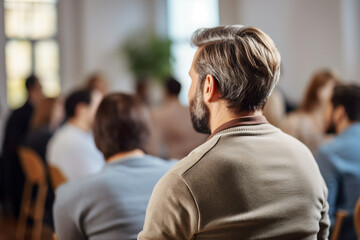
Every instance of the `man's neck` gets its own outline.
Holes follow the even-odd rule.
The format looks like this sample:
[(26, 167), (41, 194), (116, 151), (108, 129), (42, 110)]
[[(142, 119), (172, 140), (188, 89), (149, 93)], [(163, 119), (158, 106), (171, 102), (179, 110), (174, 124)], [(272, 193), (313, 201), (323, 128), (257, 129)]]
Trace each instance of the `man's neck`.
[(263, 115), (262, 110), (254, 111), (243, 111), (237, 114), (235, 114), (231, 112), (226, 108), (226, 110), (217, 112), (211, 116), (210, 117), (210, 125), (211, 133), (212, 133), (218, 128), (224, 124), (232, 120), (237, 119), (242, 117), (261, 116)]
[(130, 151), (122, 152), (118, 153), (106, 159), (106, 162), (109, 163), (124, 160), (122, 159), (133, 157), (141, 157), (145, 155), (145, 153), (140, 149), (135, 149)]
[(75, 118), (70, 118), (68, 121), (68, 123), (86, 132), (90, 132), (91, 130), (91, 129), (85, 121), (80, 120), (82, 119), (77, 118), (73, 117)]
[(352, 122), (346, 119), (347, 120), (344, 120), (339, 124), (338, 125), (336, 128), (337, 135), (338, 134), (340, 134), (350, 127), (351, 125), (355, 123), (356, 122)]

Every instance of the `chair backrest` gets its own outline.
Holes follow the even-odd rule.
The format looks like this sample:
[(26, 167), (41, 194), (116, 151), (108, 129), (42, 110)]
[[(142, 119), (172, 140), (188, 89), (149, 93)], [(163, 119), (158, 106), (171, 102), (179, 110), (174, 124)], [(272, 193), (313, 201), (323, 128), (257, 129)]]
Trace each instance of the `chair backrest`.
[(354, 226), (358, 239), (360, 240), (360, 196), (359, 198), (356, 205), (354, 212)]
[(43, 161), (42, 161), (40, 156), (33, 150), (32, 149), (27, 147), (21, 146), (18, 150), (19, 155), (21, 164), (22, 167), (25, 175), (28, 180), (29, 181), (34, 184), (45, 184), (46, 182), (46, 176), (45, 167)]
[(64, 175), (56, 166), (50, 165), (49, 166), (50, 177), (51, 179), (52, 185), (54, 190), (60, 185), (67, 181), (67, 179)]
[(52, 240), (58, 240), (58, 239), (55, 233), (53, 233), (52, 238)]
[(347, 216), (348, 218), (349, 213), (347, 211), (339, 209), (336, 213), (336, 218), (331, 235), (330, 240), (338, 240), (340, 235), (341, 230), (343, 222), (344, 221)]

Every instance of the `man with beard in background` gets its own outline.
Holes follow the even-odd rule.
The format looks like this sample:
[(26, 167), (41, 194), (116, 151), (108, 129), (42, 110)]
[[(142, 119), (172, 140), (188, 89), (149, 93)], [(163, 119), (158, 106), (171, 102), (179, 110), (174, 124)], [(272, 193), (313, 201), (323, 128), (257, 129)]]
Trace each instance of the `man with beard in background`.
[(154, 189), (147, 211), (143, 231), (138, 235), (138, 239), (266, 239), (327, 239), (329, 227), (327, 196), (327, 189), (314, 159), (309, 149), (297, 140), (268, 123), (261, 111), (280, 76), (280, 56), (272, 39), (259, 29), (251, 27), (233, 26), (223, 26), (206, 29), (200, 29), (194, 33), (192, 43), (198, 47), (190, 72), (192, 83), (188, 94), (193, 125), (196, 131), (212, 134), (208, 140), (175, 165), (158, 183)]
[(357, 239), (353, 223), (353, 211), (357, 201), (360, 196), (360, 128), (360, 87), (356, 85), (340, 85), (335, 87), (332, 99), (328, 105), (327, 118), (329, 125), (329, 131), (333, 130), (338, 136), (331, 141), (322, 145), (319, 149), (316, 155), (316, 159), (319, 165), (320, 170), (323, 175), (329, 191), (328, 199), (329, 205), (329, 214), (333, 224), (335, 221), (335, 213), (340, 209), (348, 211), (349, 215), (344, 221), (340, 232), (339, 239), (344, 239), (353, 240)]

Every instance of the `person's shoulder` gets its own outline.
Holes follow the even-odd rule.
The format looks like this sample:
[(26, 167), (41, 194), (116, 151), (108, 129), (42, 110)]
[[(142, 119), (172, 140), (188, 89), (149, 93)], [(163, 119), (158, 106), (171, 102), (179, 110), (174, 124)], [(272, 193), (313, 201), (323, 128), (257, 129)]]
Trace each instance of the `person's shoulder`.
[[(321, 144), (318, 149), (316, 153), (316, 156), (325, 157), (333, 156), (337, 155), (337, 153), (341, 152), (347, 149), (348, 148), (347, 144), (343, 139), (338, 136), (337, 136), (332, 139)], [(351, 145), (350, 148), (352, 147)]]
[(94, 191), (99, 185), (102, 181), (101, 180), (101, 175), (99, 174), (92, 174), (94, 175), (87, 176), (83, 178), (75, 180), (71, 180), (61, 185), (57, 188), (55, 192), (56, 200), (57, 201), (62, 203), (62, 205), (68, 205), (70, 206), (76, 202), (82, 199), (84, 199), (84, 197), (88, 198), (89, 196), (89, 192), (94, 192)]
[(67, 124), (66, 124), (64, 125), (63, 125), (56, 129), (53, 135), (53, 138), (58, 138), (62, 136), (67, 130)]
[(23, 121), (26, 119), (30, 118), (33, 112), (34, 108), (29, 102), (26, 102), (24, 105), (19, 108), (15, 109), (12, 113), (13, 118), (21, 118), (22, 122)]
[(177, 160), (166, 160), (156, 156), (148, 155), (148, 154), (143, 157), (145, 161), (149, 162), (152, 165), (156, 167), (159, 167), (170, 168), (178, 162)]
[(54, 133), (50, 139), (47, 146), (48, 152), (51, 151), (53, 151), (61, 148), (61, 144), (62, 145), (68, 142), (65, 138), (66, 133), (66, 129), (63, 128), (66, 126), (61, 126), (63, 127), (58, 128)]
[(33, 111), (34, 108), (28, 101), (26, 102), (20, 107), (14, 110), (13, 113), (24, 113)]
[(335, 138), (331, 140), (321, 144), (318, 149), (317, 152), (324, 153), (330, 153), (332, 152), (334, 148), (337, 144), (336, 142), (337, 142), (336, 138)]
[(220, 136), (215, 136), (196, 148), (191, 152), (184, 158), (177, 162), (174, 166), (169, 172), (169, 174), (173, 174), (176, 175), (181, 176), (188, 171), (201, 160), (202, 160), (207, 153), (213, 148), (215, 147), (218, 142), (220, 138)]
[(79, 135), (74, 132), (69, 124), (65, 124), (58, 129), (56, 130), (51, 139), (52, 144), (58, 145), (62, 145), (75, 146), (82, 142), (80, 141), (79, 140)]
[(348, 156), (349, 156), (351, 152), (358, 154), (355, 152), (359, 150), (360, 149), (356, 149), (358, 144), (353, 141), (348, 141), (344, 140), (341, 136), (338, 136), (320, 145), (317, 151), (315, 156), (318, 163), (321, 162), (326, 162), (327, 165), (329, 161), (330, 162), (333, 162), (331, 163), (336, 164), (336, 162), (342, 161), (342, 157), (341, 157), (346, 151)]
[[(56, 219), (60, 216), (67, 215), (67, 218), (70, 218), (76, 221), (86, 208), (87, 209), (95, 203), (93, 202), (97, 202), (97, 198), (102, 195), (97, 193), (100, 191), (93, 185), (94, 181), (91, 181), (91, 177), (86, 177), (84, 178), (73, 181), (71, 180), (59, 186), (55, 191), (55, 200), (53, 208), (54, 213)], [(94, 192), (96, 194), (90, 194)]]
[(81, 183), (79, 184), (80, 181), (70, 181), (60, 185), (55, 191), (55, 199), (54, 208), (57, 209), (61, 207), (65, 207), (65, 208), (69, 207), (71, 210), (71, 208), (77, 200), (75, 199), (78, 199), (80, 194), (81, 194), (82, 187), (83, 187)]
[[(16, 109), (9, 112), (7, 123), (19, 122), (25, 122), (30, 120), (32, 112), (33, 112), (33, 108), (30, 104), (26, 103), (24, 105), (19, 108)], [(15, 123), (17, 124), (19, 123)]]
[(87, 188), (88, 182), (88, 178), (90, 177), (84, 177), (86, 178), (75, 180), (77, 181), (69, 181), (62, 184), (56, 189), (56, 195), (64, 199), (62, 200), (66, 200), (73, 196), (77, 195), (77, 193), (81, 193), (81, 191), (79, 192), (79, 190), (86, 188)]

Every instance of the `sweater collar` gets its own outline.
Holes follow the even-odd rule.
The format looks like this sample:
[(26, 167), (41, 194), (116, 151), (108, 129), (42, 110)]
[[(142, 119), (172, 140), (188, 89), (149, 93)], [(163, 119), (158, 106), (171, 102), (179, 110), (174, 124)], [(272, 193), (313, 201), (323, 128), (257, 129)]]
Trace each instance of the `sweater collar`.
[(258, 115), (254, 116), (246, 116), (231, 120), (223, 124), (216, 129), (215, 130), (210, 136), (208, 139), (208, 140), (212, 138), (213, 136), (222, 131), (233, 127), (244, 126), (251, 125), (255, 125), (264, 124), (268, 123), (265, 116), (261, 115)]

